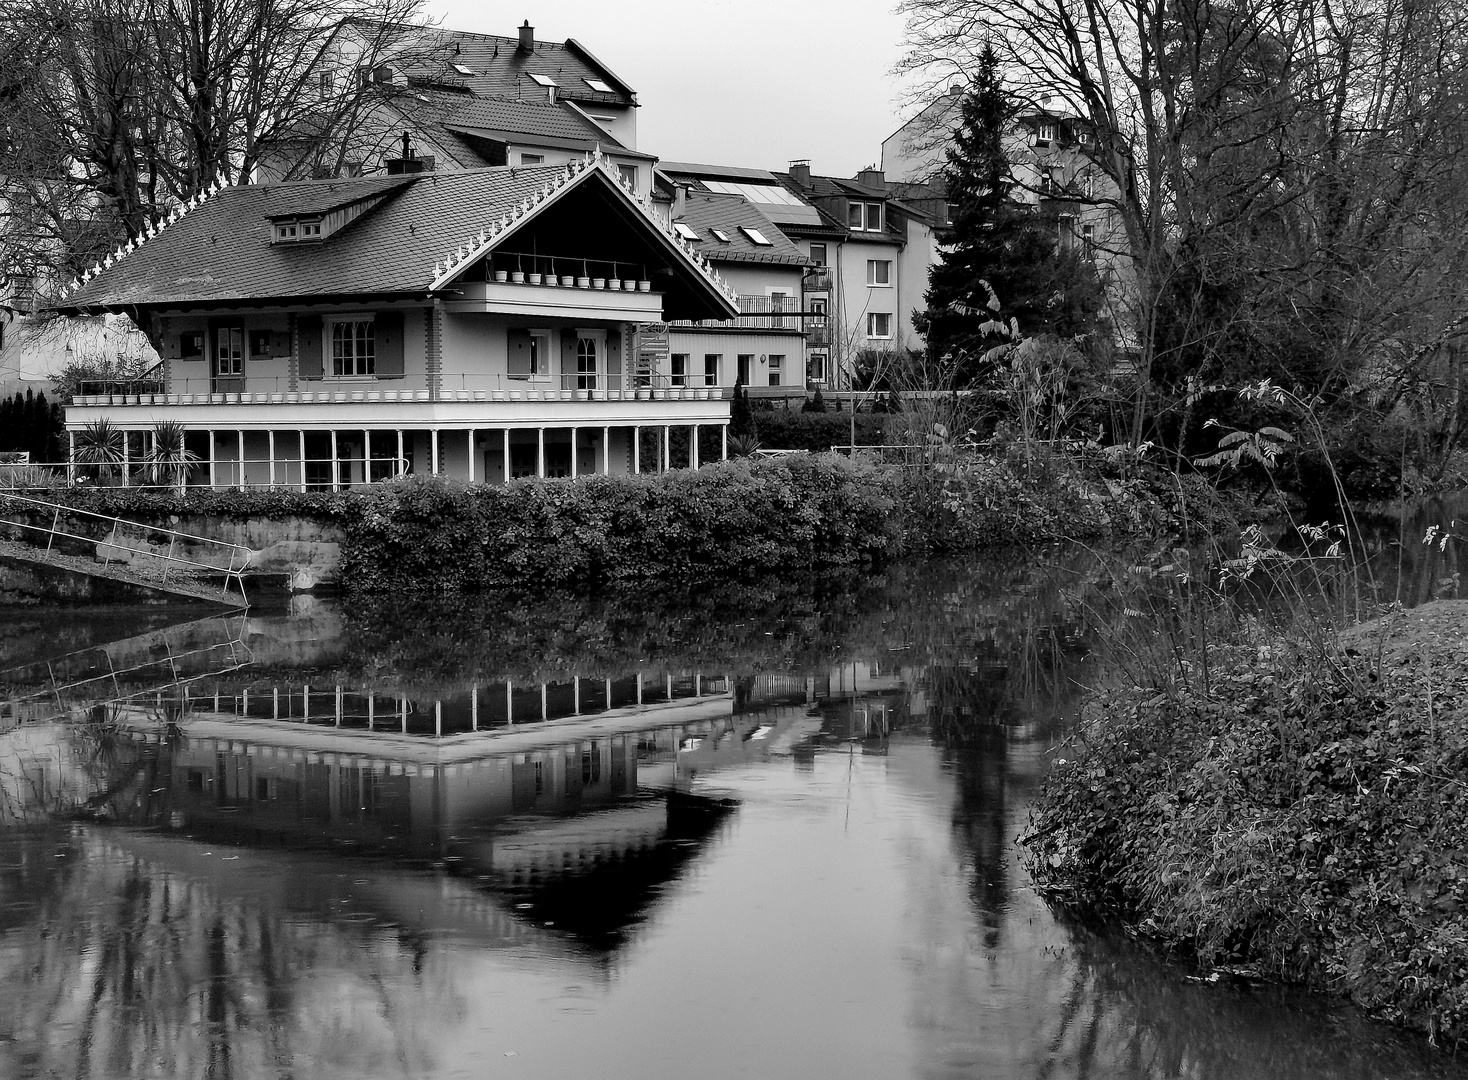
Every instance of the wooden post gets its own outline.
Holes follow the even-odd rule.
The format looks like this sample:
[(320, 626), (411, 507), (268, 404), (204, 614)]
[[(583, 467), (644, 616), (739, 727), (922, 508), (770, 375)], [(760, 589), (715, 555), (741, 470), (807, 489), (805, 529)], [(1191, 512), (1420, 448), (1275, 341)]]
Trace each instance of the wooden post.
[(209, 443), (209, 456), (208, 460), (209, 470), (209, 482), (211, 489), (217, 485), (217, 465), (216, 461), (215, 432), (211, 429), (207, 432)]
[(602, 470), (602, 475), (609, 475), (610, 471), (610, 426), (603, 426), (603, 447)]
[(245, 440), (243, 430), (237, 428), (237, 445), (238, 467), (237, 475), (238, 481), (237, 487), (243, 488), (246, 486), (245, 475)]
[(340, 481), (338, 464), (339, 460), (339, 452), (336, 431), (333, 427), (330, 431), (330, 450), (331, 488), (333, 492), (338, 492), (340, 488)]

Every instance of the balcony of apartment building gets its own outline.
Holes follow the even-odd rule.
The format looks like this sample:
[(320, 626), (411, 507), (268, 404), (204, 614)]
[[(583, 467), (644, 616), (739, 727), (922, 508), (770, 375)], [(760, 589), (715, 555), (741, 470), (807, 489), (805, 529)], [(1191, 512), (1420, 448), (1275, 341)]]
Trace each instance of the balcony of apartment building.
[(780, 332), (804, 335), (810, 333), (810, 320), (818, 317), (823, 325), (826, 318), (802, 310), (797, 296), (776, 293), (772, 295), (742, 295), (737, 298), (741, 314), (735, 318), (723, 320), (682, 320), (670, 322), (669, 326), (676, 329), (699, 329), (738, 332)]

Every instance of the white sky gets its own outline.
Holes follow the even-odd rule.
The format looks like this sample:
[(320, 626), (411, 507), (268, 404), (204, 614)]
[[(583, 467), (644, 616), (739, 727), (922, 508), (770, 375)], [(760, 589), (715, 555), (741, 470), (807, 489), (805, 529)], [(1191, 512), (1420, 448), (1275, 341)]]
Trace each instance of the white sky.
[(901, 56), (902, 19), (893, 12), (897, 0), (520, 0), (519, 4), (477, 0), (427, 0), (426, 13), (447, 28), (512, 36), (527, 18), (541, 40), (576, 39), (638, 92), (638, 148), (665, 159), (783, 170), (791, 159), (809, 158), (815, 173), (845, 177), (880, 159), (881, 142), (899, 126), (899, 84), (890, 71)]

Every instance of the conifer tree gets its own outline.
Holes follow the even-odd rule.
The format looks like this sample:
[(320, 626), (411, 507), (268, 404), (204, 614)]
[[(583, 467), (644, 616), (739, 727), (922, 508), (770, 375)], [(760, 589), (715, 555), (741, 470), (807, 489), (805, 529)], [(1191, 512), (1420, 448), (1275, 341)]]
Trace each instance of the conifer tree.
[[(1096, 329), (1102, 297), (1093, 269), (1074, 255), (1060, 250), (1057, 215), (1032, 208), (1017, 200), (1011, 166), (1005, 153), (1004, 139), (1016, 112), (1004, 88), (996, 56), (990, 47), (984, 46), (974, 80), (961, 101), (961, 119), (947, 152), (947, 199), (955, 208), (950, 245), (930, 272), (926, 311), (916, 312), (916, 325), (925, 334), (930, 357), (952, 368), (958, 385), (971, 385), (986, 380), (982, 355), (1005, 339), (983, 331), (983, 324), (995, 318), (1006, 325), (1013, 318), (1023, 334), (1054, 333), (1070, 337)], [(1002, 305), (996, 313), (987, 308), (992, 294)]]

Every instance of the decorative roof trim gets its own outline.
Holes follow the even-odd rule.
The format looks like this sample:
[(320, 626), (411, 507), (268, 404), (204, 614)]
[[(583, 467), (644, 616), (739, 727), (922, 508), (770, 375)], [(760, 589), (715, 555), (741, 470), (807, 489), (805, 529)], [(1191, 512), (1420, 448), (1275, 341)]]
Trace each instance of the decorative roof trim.
[(486, 254), (520, 227), (546, 205), (555, 201), (593, 171), (599, 171), (624, 193), (628, 201), (640, 211), (648, 222), (657, 228), (714, 289), (738, 310), (738, 294), (713, 267), (709, 259), (694, 249), (690, 243), (677, 235), (672, 226), (656, 214), (649, 199), (635, 190), (615, 169), (598, 147), (589, 155), (567, 164), (557, 176), (532, 196), (524, 199), (507, 213), (451, 252), (435, 262), (429, 291), (442, 290), (468, 266)]
[(115, 251), (71, 281), (69, 285), (62, 287), (55, 299), (58, 303), (77, 291), (104, 270), (109, 269), (182, 218), (191, 210), (196, 209), (211, 197), (228, 186), (216, 180), (211, 186), (195, 194), (190, 200), (177, 206), (165, 217), (150, 222), (145, 230), (136, 237), (130, 239)]

